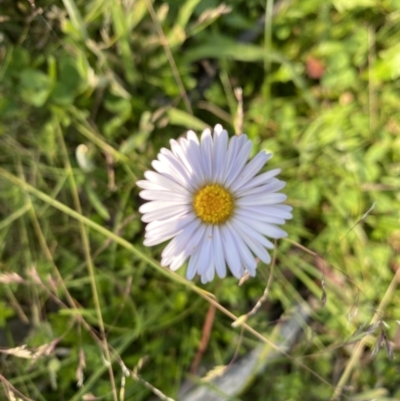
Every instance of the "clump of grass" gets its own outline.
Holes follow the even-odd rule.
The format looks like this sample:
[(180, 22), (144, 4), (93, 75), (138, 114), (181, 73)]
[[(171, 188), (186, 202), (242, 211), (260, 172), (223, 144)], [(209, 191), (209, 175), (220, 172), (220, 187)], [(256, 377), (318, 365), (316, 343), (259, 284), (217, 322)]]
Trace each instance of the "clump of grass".
[[(217, 6), (197, 1), (154, 3), (146, 0), (114, 2), (65, 0), (61, 2), (8, 2), (1, 13), (0, 64), (0, 267), (0, 332), (3, 396), (9, 399), (68, 400), (93, 399), (144, 400), (154, 396), (176, 399), (183, 381), (196, 381), (187, 373), (190, 368), (202, 376), (249, 353), (262, 341), (267, 355), (278, 343), (276, 328), (297, 304), (309, 304), (311, 320), (303, 323), (304, 334), (282, 358), (272, 361), (244, 392), (244, 399), (281, 399), (398, 398), (396, 365), (398, 322), (399, 225), (398, 220), (399, 159), (398, 76), (398, 10), (395, 2), (266, 2), (266, 6), (244, 1)], [(137, 211), (141, 202), (135, 185), (160, 149), (189, 128), (198, 130), (222, 121), (233, 132), (242, 126), (254, 143), (254, 150), (274, 151), (270, 167), (281, 167), (295, 216), (287, 227), (290, 240), (279, 242), (274, 267), (259, 266), (259, 276), (240, 285), (232, 277), (202, 287), (160, 267), (158, 262), (162, 246), (149, 249), (142, 246), (143, 228)], [(237, 111), (238, 103), (243, 104), (243, 119)]]

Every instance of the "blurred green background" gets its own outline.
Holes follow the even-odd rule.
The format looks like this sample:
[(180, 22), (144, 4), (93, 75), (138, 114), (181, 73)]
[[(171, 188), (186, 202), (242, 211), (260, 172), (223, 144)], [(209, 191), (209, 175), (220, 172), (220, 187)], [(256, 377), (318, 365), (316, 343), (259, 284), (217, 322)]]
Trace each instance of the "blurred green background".
[[(0, 290), (1, 399), (66, 400), (123, 400), (178, 399), (179, 388), (187, 381), (196, 383), (214, 368), (244, 357), (261, 342), (250, 333), (231, 326), (231, 317), (218, 310), (213, 318), (210, 296), (184, 280), (184, 267), (174, 277), (156, 265), (164, 245), (148, 249), (142, 246), (144, 228), (137, 210), (141, 203), (136, 185), (161, 148), (190, 129), (198, 131), (221, 122), (233, 135), (241, 120), (234, 88), (243, 88), (243, 130), (254, 141), (253, 153), (266, 149), (275, 153), (267, 168), (281, 167), (294, 217), (285, 227), (290, 238), (279, 242), (274, 276), (266, 302), (248, 324), (268, 339), (278, 321), (287, 320), (297, 304), (309, 304), (312, 316), (287, 356), (281, 355), (232, 400), (329, 400), (346, 367), (349, 371), (342, 400), (400, 400), (399, 374), (400, 324), (399, 296), (395, 274), (400, 265), (399, 193), (400, 177), (400, 0), (230, 0), (222, 3), (212, 0), (66, 0), (60, 1), (2, 0), (0, 8)], [(237, 316), (248, 313), (264, 293), (271, 266), (260, 265), (257, 277), (239, 286), (232, 276), (200, 287), (215, 295), (218, 303)], [(210, 338), (198, 363), (197, 378), (189, 373), (206, 333), (203, 322), (211, 321)], [(138, 376), (128, 373), (143, 363)], [(304, 365), (326, 380), (316, 379)], [(361, 352), (354, 357), (357, 343)]]

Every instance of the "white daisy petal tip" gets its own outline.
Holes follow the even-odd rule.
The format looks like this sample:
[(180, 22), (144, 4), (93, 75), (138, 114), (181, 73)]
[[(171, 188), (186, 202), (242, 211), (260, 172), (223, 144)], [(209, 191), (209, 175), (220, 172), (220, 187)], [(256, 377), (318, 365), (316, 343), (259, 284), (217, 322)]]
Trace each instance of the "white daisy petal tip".
[(210, 282), (216, 277), (225, 278), (228, 269), (238, 280), (245, 274), (255, 277), (257, 269), (256, 259), (269, 264), (271, 260), (268, 250), (273, 249), (273, 243), (267, 238), (274, 239), (286, 237), (288, 233), (276, 225), (282, 225), (292, 217), (292, 207), (283, 203), (286, 199), (286, 195), (280, 192), (286, 183), (273, 177), (281, 173), (279, 169), (260, 172), (272, 156), (271, 152), (261, 151), (252, 160), (248, 160), (252, 144), (246, 135), (233, 136), (229, 139), (227, 131), (218, 123), (213, 129), (205, 128), (199, 137), (190, 129), (185, 138), (170, 141), (171, 150), (163, 148), (158, 156), (158, 160), (151, 162), (155, 171), (146, 171), (144, 180), (137, 181), (136, 185), (143, 190), (138, 194), (148, 202), (139, 208), (143, 221), (147, 223), (144, 246), (152, 246), (170, 241), (162, 253), (161, 265), (175, 271), (188, 261), (186, 276), (189, 281), (198, 276), (203, 284)]
[(211, 129), (207, 127), (208, 128), (205, 128), (202, 132), (201, 137), (202, 139), (207, 136), (211, 136)]
[(223, 128), (221, 124), (216, 124), (214, 128), (214, 132), (217, 133), (219, 133), (223, 131)]
[(266, 161), (270, 160), (273, 156), (273, 153), (268, 151), (261, 151), (265, 154), (266, 158)]

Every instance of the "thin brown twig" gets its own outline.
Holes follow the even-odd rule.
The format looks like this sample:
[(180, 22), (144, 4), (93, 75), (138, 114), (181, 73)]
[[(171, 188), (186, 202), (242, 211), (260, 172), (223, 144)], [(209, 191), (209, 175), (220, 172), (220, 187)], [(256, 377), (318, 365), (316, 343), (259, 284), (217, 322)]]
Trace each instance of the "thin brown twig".
[(198, 366), (201, 360), (203, 355), (207, 348), (211, 334), (212, 329), (215, 317), (216, 310), (215, 305), (210, 304), (208, 310), (203, 326), (202, 333), (202, 337), (196, 354), (190, 369), (190, 373), (195, 376)]

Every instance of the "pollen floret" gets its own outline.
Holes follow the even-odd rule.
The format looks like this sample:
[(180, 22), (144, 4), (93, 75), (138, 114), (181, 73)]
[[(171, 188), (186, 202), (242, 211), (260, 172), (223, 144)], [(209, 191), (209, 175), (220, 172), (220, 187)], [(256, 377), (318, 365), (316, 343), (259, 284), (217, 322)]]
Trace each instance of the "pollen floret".
[(226, 222), (232, 215), (234, 207), (234, 202), (232, 196), (227, 189), (218, 184), (208, 184), (197, 191), (193, 199), (193, 208), (198, 218), (207, 224), (221, 224)]
[(152, 165), (155, 171), (146, 171), (145, 179), (136, 184), (143, 189), (140, 193), (140, 197), (150, 201), (139, 208), (139, 212), (143, 213), (142, 220), (147, 223), (144, 245), (151, 246), (171, 240), (162, 253), (161, 264), (175, 271), (189, 259), (186, 276), (190, 281), (198, 273), (203, 283), (213, 280), (215, 273), (220, 277), (226, 277), (227, 266), (235, 277), (240, 278), (247, 272), (254, 277), (256, 273), (256, 257), (264, 263), (270, 263), (271, 259), (268, 250), (273, 249), (275, 245), (265, 237), (274, 239), (286, 236), (286, 232), (277, 226), (284, 224), (286, 220), (292, 218), (290, 206), (281, 203), (286, 200), (286, 195), (278, 193), (286, 184), (274, 177), (281, 171), (276, 169), (258, 174), (272, 155), (264, 152), (258, 153), (252, 160), (248, 161), (252, 146), (246, 135), (234, 136), (229, 140), (227, 131), (217, 124), (212, 135), (210, 129), (203, 130), (200, 142), (193, 131), (189, 131), (186, 138), (182, 138), (178, 141), (171, 140), (171, 150), (163, 148)]

